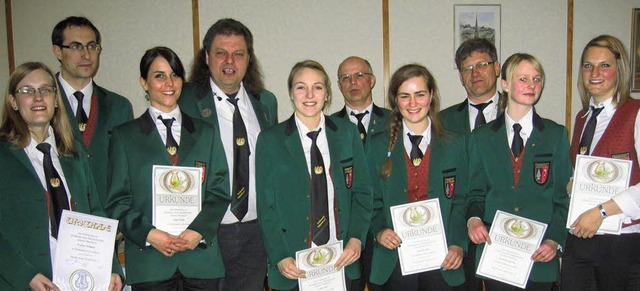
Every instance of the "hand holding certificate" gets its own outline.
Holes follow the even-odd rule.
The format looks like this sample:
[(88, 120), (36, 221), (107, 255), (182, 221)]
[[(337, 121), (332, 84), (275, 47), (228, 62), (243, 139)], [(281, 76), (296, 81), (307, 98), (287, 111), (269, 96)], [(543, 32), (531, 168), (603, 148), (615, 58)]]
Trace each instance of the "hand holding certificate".
[(535, 221), (497, 210), (489, 234), (492, 243), (484, 246), (477, 270), (476, 274), (524, 289), (528, 280), (534, 261), (530, 258), (538, 248), (540, 244), (547, 227), (546, 224)]
[[(625, 190), (628, 186), (630, 177), (632, 162), (628, 160), (613, 159), (593, 156), (578, 155), (576, 159), (576, 163), (570, 204), (566, 228), (571, 228), (571, 226), (580, 214), (608, 200), (613, 196)], [(613, 215), (605, 218), (597, 233), (619, 234), (621, 227), (623, 215)]]
[(400, 236), (402, 243), (398, 250), (400, 264), (403, 276), (432, 270), (440, 268), (448, 252), (447, 243), (438, 199), (430, 199), (428, 200), (394, 206), (390, 208), (394, 228), (396, 233)]
[(346, 290), (346, 286), (344, 268), (337, 270), (334, 266), (342, 253), (342, 240), (341, 241), (303, 250), (296, 252), (296, 261), (297, 267), (306, 272), (306, 278), (298, 278), (299, 291), (323, 291)]

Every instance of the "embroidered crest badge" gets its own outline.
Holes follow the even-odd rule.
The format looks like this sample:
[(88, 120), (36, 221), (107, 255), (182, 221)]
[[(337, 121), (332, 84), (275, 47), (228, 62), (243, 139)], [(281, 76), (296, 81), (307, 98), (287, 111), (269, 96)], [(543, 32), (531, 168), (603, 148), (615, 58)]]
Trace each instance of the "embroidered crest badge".
[(443, 187), (445, 196), (450, 199), (454, 195), (455, 185), (456, 176), (452, 176), (450, 177), (444, 177), (443, 182)]
[(535, 182), (539, 185), (545, 185), (548, 180), (550, 168), (550, 162), (536, 162), (538, 163), (534, 163), (534, 172), (533, 170), (534, 177), (533, 177)]
[(349, 166), (347, 167), (343, 167), (343, 172), (347, 189), (349, 189), (352, 187), (353, 177), (353, 166)]

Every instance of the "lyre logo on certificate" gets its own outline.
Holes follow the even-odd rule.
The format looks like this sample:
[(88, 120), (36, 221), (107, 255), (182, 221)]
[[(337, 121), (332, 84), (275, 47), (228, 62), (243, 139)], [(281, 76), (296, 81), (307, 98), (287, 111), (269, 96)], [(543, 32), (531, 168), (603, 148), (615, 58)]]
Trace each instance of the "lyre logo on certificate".
[[(627, 189), (629, 185), (632, 161), (619, 159), (607, 158), (593, 156), (577, 155), (572, 191), (566, 228), (569, 228), (582, 213), (608, 200), (613, 196)], [(598, 230), (598, 233), (619, 234), (624, 216), (620, 215), (611, 215), (604, 219), (602, 224)]]
[(200, 212), (202, 203), (201, 180), (203, 168), (197, 167), (186, 167), (164, 166), (154, 165), (152, 171), (153, 192), (152, 207), (153, 211), (152, 222), (157, 229), (165, 231), (173, 235), (178, 235), (187, 228)]

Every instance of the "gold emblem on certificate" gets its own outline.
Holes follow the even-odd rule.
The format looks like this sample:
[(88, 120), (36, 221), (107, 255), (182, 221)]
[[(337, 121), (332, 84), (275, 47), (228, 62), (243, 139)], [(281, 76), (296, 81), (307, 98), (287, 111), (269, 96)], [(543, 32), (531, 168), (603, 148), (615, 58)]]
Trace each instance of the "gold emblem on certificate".
[(78, 126), (79, 126), (79, 130), (82, 132), (84, 132), (86, 129), (87, 124), (85, 123), (79, 123)]
[(520, 219), (514, 218), (510, 218), (505, 220), (504, 220), (502, 225), (503, 229), (509, 236), (522, 239), (527, 238), (531, 236), (535, 233), (535, 228), (528, 222)]
[(69, 284), (73, 291), (89, 291), (94, 289), (95, 284), (94, 279), (90, 273), (86, 270), (80, 269), (72, 273), (69, 279)]
[(236, 145), (240, 147), (242, 147), (246, 142), (245, 138), (241, 137), (240, 138), (236, 138)]
[(333, 260), (335, 255), (333, 249), (328, 247), (320, 247), (315, 249), (307, 254), (305, 262), (311, 267), (320, 267), (326, 265)]
[(597, 160), (590, 163), (587, 167), (588, 178), (597, 183), (609, 183), (617, 179), (620, 175), (620, 171), (616, 165), (608, 161), (604, 160)]
[(432, 216), (432, 212), (427, 206), (421, 205), (417, 205), (415, 206), (411, 206), (406, 209), (403, 213), (403, 220), (405, 224), (412, 227), (421, 226), (427, 224), (431, 220)]
[(193, 182), (190, 175), (184, 171), (180, 170), (172, 170), (165, 172), (162, 176), (162, 187), (169, 192), (177, 194), (181, 194), (191, 189)]

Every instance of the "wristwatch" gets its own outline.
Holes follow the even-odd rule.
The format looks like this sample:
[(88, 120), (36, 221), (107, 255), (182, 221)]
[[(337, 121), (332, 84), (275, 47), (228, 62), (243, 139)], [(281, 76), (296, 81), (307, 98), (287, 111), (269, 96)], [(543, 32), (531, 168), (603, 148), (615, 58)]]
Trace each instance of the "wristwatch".
[(602, 205), (603, 204), (599, 204), (596, 206), (600, 213), (603, 218), (606, 218), (607, 216), (607, 214), (605, 210)]

